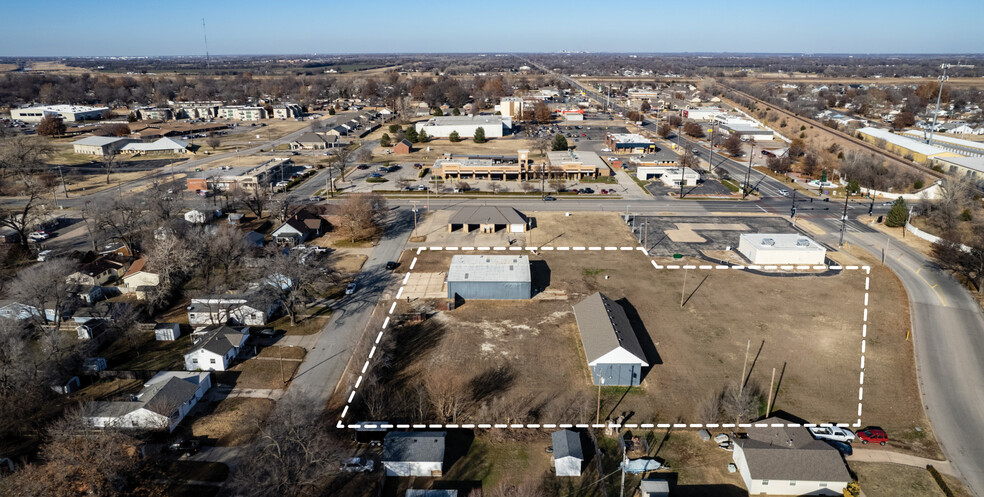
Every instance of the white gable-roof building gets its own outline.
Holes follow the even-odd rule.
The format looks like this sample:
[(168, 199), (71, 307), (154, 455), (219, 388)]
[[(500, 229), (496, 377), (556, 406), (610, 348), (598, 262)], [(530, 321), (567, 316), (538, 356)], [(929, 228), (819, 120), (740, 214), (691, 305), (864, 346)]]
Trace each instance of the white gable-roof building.
[(212, 326), (193, 334), (194, 346), (184, 355), (185, 363), (185, 369), (189, 371), (224, 371), (228, 369), (239, 353), (249, 335), (249, 327), (238, 329), (227, 326)]
[(211, 386), (210, 373), (167, 371), (159, 373), (146, 382), (142, 391), (131, 401), (91, 402), (88, 407), (86, 418), (91, 425), (97, 427), (130, 428), (153, 430), (167, 430), (171, 433), (203, 396)]

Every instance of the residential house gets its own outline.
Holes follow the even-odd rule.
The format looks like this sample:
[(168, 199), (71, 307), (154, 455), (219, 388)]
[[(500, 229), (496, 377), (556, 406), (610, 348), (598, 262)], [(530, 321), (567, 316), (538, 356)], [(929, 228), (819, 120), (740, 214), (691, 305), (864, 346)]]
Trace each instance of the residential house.
[(186, 370), (190, 371), (205, 370), (224, 371), (228, 369), (233, 361), (237, 357), (249, 334), (249, 327), (238, 328), (222, 325), (207, 327), (193, 334), (194, 345), (184, 356)]
[(446, 432), (414, 432), (391, 432), (386, 435), (383, 442), (383, 449), (382, 462), (386, 470), (386, 475), (406, 477), (412, 476), (429, 477), (440, 477), (443, 471), (446, 442)]
[(229, 322), (236, 325), (255, 326), (265, 325), (279, 305), (276, 301), (269, 302), (262, 293), (257, 292), (248, 295), (234, 294), (205, 296), (200, 298), (193, 298), (187, 308), (189, 323), (194, 326), (220, 325)]
[[(747, 437), (736, 439), (733, 459), (750, 495), (822, 495), (841, 496), (845, 488), (852, 478), (839, 451), (824, 441), (814, 439), (807, 429), (799, 426), (791, 427), (785, 419), (774, 417), (757, 422), (753, 427), (747, 428)], [(769, 427), (756, 427), (763, 424)]]
[(278, 243), (290, 245), (295, 245), (303, 242), (309, 239), (318, 237), (330, 231), (331, 225), (325, 217), (321, 215), (313, 209), (309, 208), (303, 208), (272, 233), (273, 240)]
[(102, 285), (115, 280), (123, 276), (126, 270), (126, 265), (119, 261), (105, 256), (101, 256), (90, 262), (81, 265), (77, 271), (68, 276), (66, 281), (70, 284), (93, 285)]
[(172, 433), (177, 426), (211, 387), (211, 377), (209, 373), (197, 372), (162, 371), (146, 382), (142, 391), (128, 401), (102, 401), (89, 403), (85, 418), (91, 425), (97, 427), (132, 428), (151, 430), (167, 430)]
[(326, 131), (326, 135), (339, 137), (346, 136), (349, 132), (349, 130), (343, 126), (336, 126)]
[(178, 339), (181, 335), (180, 326), (178, 323), (158, 323), (154, 329), (156, 341), (173, 341)]
[(553, 462), (556, 476), (566, 476), (577, 477), (581, 476), (584, 459), (584, 455), (581, 443), (580, 434), (571, 430), (563, 429), (552, 433)]
[(142, 257), (136, 260), (126, 272), (122, 278), (124, 284), (127, 290), (131, 292), (135, 292), (137, 288), (143, 286), (156, 287), (160, 282), (160, 277), (157, 273), (151, 272), (146, 269), (147, 259)]
[(103, 288), (100, 286), (77, 284), (72, 284), (67, 286), (66, 293), (86, 303), (91, 305), (104, 298)]

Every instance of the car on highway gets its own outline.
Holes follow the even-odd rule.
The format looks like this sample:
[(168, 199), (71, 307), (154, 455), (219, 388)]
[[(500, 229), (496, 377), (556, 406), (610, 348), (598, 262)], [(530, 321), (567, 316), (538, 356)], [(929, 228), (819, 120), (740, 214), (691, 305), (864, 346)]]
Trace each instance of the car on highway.
[(788, 197), (790, 193), (788, 190), (784, 189), (777, 190), (780, 195)]
[(888, 438), (886, 432), (879, 428), (873, 427), (869, 427), (857, 432), (857, 438), (860, 439), (862, 444), (877, 443), (883, 446), (887, 444)]
[(548, 195), (542, 198), (543, 201), (553, 201), (557, 200), (555, 197)]
[(835, 426), (818, 426), (814, 427), (807, 427), (808, 430), (815, 439), (830, 440), (841, 442), (849, 443), (853, 441), (855, 437), (854, 433), (847, 429)]
[(895, 203), (892, 201), (888, 201), (890, 202), (885, 202), (880, 205), (884, 206), (891, 206)]
[(345, 294), (348, 295), (353, 295), (357, 288), (357, 283), (353, 282), (347, 285), (345, 289)]
[(38, 230), (40, 231), (35, 231), (28, 234), (27, 238), (30, 240), (35, 242), (47, 240), (50, 238), (50, 234), (42, 230)]
[(375, 461), (360, 457), (353, 457), (345, 460), (340, 464), (339, 469), (344, 472), (371, 472), (374, 468), (374, 462)]
[(309, 201), (314, 202), (319, 202), (324, 200), (324, 198), (320, 196), (311, 196), (310, 198), (309, 196)]

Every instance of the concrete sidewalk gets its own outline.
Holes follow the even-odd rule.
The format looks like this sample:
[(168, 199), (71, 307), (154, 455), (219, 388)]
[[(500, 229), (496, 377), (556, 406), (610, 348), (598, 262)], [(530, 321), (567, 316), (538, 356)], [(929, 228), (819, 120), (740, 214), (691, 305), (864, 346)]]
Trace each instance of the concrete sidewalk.
[(872, 448), (854, 448), (853, 455), (846, 457), (847, 463), (858, 462), (887, 463), (906, 465), (909, 466), (925, 468), (926, 466), (931, 465), (942, 473), (952, 476), (957, 476), (949, 461), (943, 461), (920, 457), (912, 455)]

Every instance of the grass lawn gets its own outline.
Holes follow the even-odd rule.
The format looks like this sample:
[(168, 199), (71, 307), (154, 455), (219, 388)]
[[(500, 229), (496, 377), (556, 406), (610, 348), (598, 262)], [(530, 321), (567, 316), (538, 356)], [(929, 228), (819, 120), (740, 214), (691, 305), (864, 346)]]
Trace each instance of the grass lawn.
[(106, 400), (125, 395), (139, 392), (143, 387), (143, 381), (135, 379), (104, 379), (86, 387), (73, 394), (73, 399), (81, 401), (91, 401)]
[(313, 315), (299, 316), (296, 326), (290, 326), (290, 319), (285, 316), (270, 322), (267, 326), (271, 328), (284, 330), (286, 335), (291, 336), (299, 336), (310, 335), (319, 332), (329, 320), (331, 311), (327, 308), (319, 307), (307, 310)]
[(548, 436), (537, 442), (525, 442), (511, 441), (494, 443), (486, 439), (476, 438), (472, 443), (467, 454), (455, 464), (442, 478), (449, 480), (466, 480), (481, 481), (483, 489), (491, 489), (503, 481), (518, 483), (527, 478), (535, 478), (550, 471), (550, 455), (543, 450), (551, 444)]
[(306, 352), (302, 347), (282, 346), (268, 346), (261, 350), (257, 357), (261, 357), (277, 359), (282, 358), (286, 360), (301, 360), (306, 356)]
[(183, 370), (184, 364), (183, 354), (192, 346), (190, 335), (183, 336), (174, 341), (156, 341), (152, 331), (141, 335), (133, 340), (133, 344), (125, 337), (121, 337), (110, 343), (101, 354), (106, 358), (110, 368), (124, 370)]
[[(256, 426), (268, 416), (274, 407), (274, 400), (259, 398), (234, 397), (225, 399), (218, 403), (210, 413), (195, 419), (190, 428), (193, 436), (202, 436), (216, 441), (216, 446), (231, 446), (242, 445), (249, 442), (256, 435)], [(203, 479), (189, 477), (186, 479)]]
[(871, 463), (851, 462), (850, 467), (857, 476), (861, 488), (866, 497), (894, 497), (898, 496), (945, 497), (944, 493), (926, 469), (902, 465), (886, 463)]
[(300, 361), (292, 360), (270, 360), (253, 358), (233, 367), (232, 370), (241, 372), (236, 382), (236, 388), (263, 389), (278, 389), (285, 388), (299, 367)]

